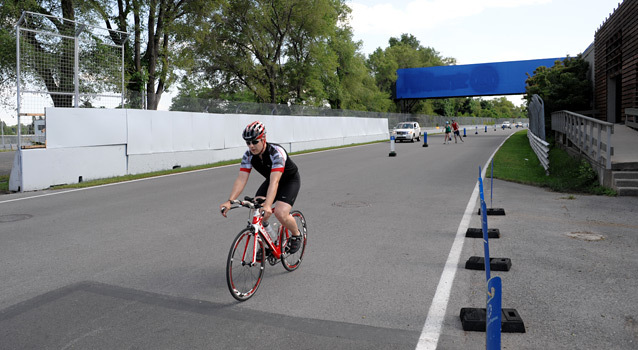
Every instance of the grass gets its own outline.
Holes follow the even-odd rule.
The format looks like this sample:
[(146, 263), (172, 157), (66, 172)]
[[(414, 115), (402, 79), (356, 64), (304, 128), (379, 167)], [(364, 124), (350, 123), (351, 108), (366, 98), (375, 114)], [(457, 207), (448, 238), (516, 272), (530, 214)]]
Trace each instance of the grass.
[[(55, 185), (50, 187), (50, 189), (82, 188), (109, 184), (134, 180), (153, 177), (173, 174), (197, 170), (213, 168), (228, 165), (240, 163), (240, 159), (237, 159), (209, 164), (172, 169), (148, 173), (122, 176), (101, 179), (86, 181), (80, 183)], [(296, 152), (291, 153), (291, 155), (302, 154), (328, 150), (355, 146), (383, 142), (387, 142), (387, 140), (380, 140), (371, 142), (334, 147), (330, 147)], [(10, 193), (9, 188), (9, 175), (0, 176), (0, 194), (5, 193)]]
[(556, 147), (551, 147), (549, 155), (549, 175), (546, 175), (545, 171), (530, 145), (527, 136), (527, 130), (522, 130), (511, 136), (503, 145), (496, 154), (494, 158), (494, 178), (525, 184), (548, 188), (553, 191), (567, 193), (579, 193), (615, 196), (616, 191), (599, 185), (596, 173), (586, 161), (570, 157), (567, 152)]
[[(173, 174), (197, 170), (213, 168), (233, 164), (239, 164), (241, 160), (239, 158), (234, 160), (224, 161), (211, 164), (200, 165), (160, 171), (148, 173), (122, 176), (101, 179), (81, 182), (81, 183), (57, 185), (51, 187), (51, 189), (83, 188), (121, 182), (153, 177)], [(387, 140), (380, 140), (371, 142), (324, 148), (294, 152), (290, 153), (291, 155), (295, 155), (322, 151), (368, 144), (383, 142), (387, 142)], [(2, 185), (0, 182), (0, 192), (2, 189)]]
[(8, 187), (9, 179), (9, 175), (1, 175), (0, 178), (0, 194), (5, 193), (9, 193)]
[[(516, 133), (507, 140), (495, 155), (494, 160), (494, 178), (541, 187), (545, 187), (557, 192), (570, 193), (580, 193), (616, 196), (616, 191), (599, 185), (596, 174), (587, 162), (572, 158), (564, 151), (558, 148), (552, 148), (549, 155), (550, 163), (549, 175), (546, 175), (544, 170), (530, 146), (526, 135), (527, 129)], [(210, 168), (239, 163), (239, 159), (210, 164), (160, 171), (149, 173), (123, 176), (87, 181), (81, 183), (73, 184), (52, 186), (51, 189), (78, 188), (89, 187), (165, 175)], [(366, 143), (317, 149), (291, 153), (291, 155), (308, 153), (387, 141), (387, 140)], [(9, 175), (0, 176), (0, 193), (8, 193)], [(488, 177), (490, 172), (488, 168)]]

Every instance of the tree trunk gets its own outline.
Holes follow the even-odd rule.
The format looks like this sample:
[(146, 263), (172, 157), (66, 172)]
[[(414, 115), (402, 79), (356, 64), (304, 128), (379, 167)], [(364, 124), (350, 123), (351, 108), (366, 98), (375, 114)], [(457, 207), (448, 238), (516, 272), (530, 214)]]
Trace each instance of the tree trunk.
[(151, 0), (149, 3), (148, 32), (148, 39), (147, 48), (145, 56), (148, 62), (148, 77), (146, 90), (147, 96), (147, 109), (151, 110), (155, 110), (157, 105), (155, 91), (156, 50), (156, 36), (155, 32), (157, 1), (155, 0)]

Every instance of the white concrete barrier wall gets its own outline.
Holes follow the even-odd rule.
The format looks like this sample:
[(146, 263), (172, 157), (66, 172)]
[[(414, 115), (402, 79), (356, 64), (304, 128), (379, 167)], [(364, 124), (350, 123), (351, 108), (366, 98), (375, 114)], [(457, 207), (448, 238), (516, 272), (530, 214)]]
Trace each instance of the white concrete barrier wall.
[(193, 166), (240, 158), (247, 148), (240, 134), (246, 125), (255, 120), (260, 120), (266, 125), (268, 142), (279, 143), (290, 152), (380, 140), (388, 138), (388, 120), (375, 118), (273, 116), (238, 114), (210, 114), (183, 112), (132, 110), (56, 108), (46, 108), (47, 148), (22, 150), (22, 177), (18, 166), (13, 167), (9, 186), (11, 191), (29, 191), (43, 189), (59, 184), (77, 183), (81, 177), (82, 181), (170, 169), (176, 166)]
[(86, 147), (112, 145), (122, 145), (127, 143), (127, 110), (103, 109), (46, 108), (46, 133), (47, 149)]

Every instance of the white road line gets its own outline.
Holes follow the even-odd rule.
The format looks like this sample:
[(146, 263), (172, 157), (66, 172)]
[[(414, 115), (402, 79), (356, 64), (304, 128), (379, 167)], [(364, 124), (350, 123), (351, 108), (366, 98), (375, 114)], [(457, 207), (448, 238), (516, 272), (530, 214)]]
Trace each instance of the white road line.
[(435, 350), (440, 336), (445, 315), (453, 283), (464, 242), (465, 234), (469, 225), (479, 192), (477, 181), (458, 229), (453, 243), (442, 273), (423, 328), (416, 349), (421, 350)]
[(233, 166), (237, 166), (237, 164), (230, 164), (221, 166), (209, 168), (182, 172), (171, 174), (162, 175), (145, 178), (131, 180), (88, 187), (65, 190), (49, 193), (44, 194), (25, 197), (18, 198), (2, 201), (0, 201), (0, 204), (30, 199), (40, 198), (50, 196), (63, 194), (106, 187), (120, 185), (130, 183), (143, 181), (156, 179), (166, 177), (181, 175), (198, 172), (206, 171)]
[[(436, 350), (438, 343), (441, 334), (446, 311), (449, 302), (451, 290), (458, 265), (464, 242), (465, 234), (469, 225), (477, 200), (479, 193), (478, 178), (458, 229), (449, 254), (442, 273), (423, 328), (416, 347), (417, 350)], [(510, 134), (496, 149), (483, 167), (480, 176), (484, 179), (487, 168), (497, 151), (512, 134)]]

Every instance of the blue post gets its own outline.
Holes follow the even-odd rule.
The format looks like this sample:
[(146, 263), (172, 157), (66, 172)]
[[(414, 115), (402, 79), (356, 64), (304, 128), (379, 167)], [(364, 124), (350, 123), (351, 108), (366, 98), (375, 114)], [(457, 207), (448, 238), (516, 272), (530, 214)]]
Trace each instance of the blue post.
[(464, 128), (463, 131), (463, 137), (466, 137), (466, 128)]
[(492, 157), (491, 168), (491, 184), (490, 191), (491, 189), (490, 198), (490, 206), (493, 207), (492, 201), (493, 191), (493, 170), (494, 160)]
[(489, 245), (488, 237), (487, 214), (486, 206), (484, 196), (483, 181), (481, 176), (480, 167), (479, 168), (479, 188), (481, 205), (482, 223), (482, 228), (484, 244), (484, 262), (486, 274), (486, 283), (490, 278), (490, 268)]
[(486, 205), (484, 200), (481, 201), (482, 219), (482, 227), (484, 243), (484, 262), (486, 274), (486, 281), (490, 280), (490, 257), (489, 250), (488, 231)]
[(422, 147), (428, 147), (427, 138), (427, 131), (424, 131), (423, 137), (424, 143)]
[[(486, 207), (484, 199), (483, 183), (481, 175), (481, 169), (479, 165), (479, 186), (481, 203), (482, 221), (482, 226), (484, 245), (484, 260), (486, 275), (487, 286), (486, 307), (486, 350), (501, 350), (502, 299), (502, 282), (499, 276), (490, 277), (490, 264), (489, 245), (487, 219)], [(492, 175), (493, 173), (493, 159), (492, 161)]]
[(501, 335), (502, 301), (502, 282), (499, 276), (495, 276), (488, 281), (487, 286), (486, 318), (486, 350), (501, 350)]
[(482, 177), (481, 166), (479, 166), (479, 175), (478, 179), (479, 183), (479, 188), (480, 200), (484, 200), (484, 197), (482, 185)]
[(487, 132), (487, 125), (485, 125), (485, 132)]

